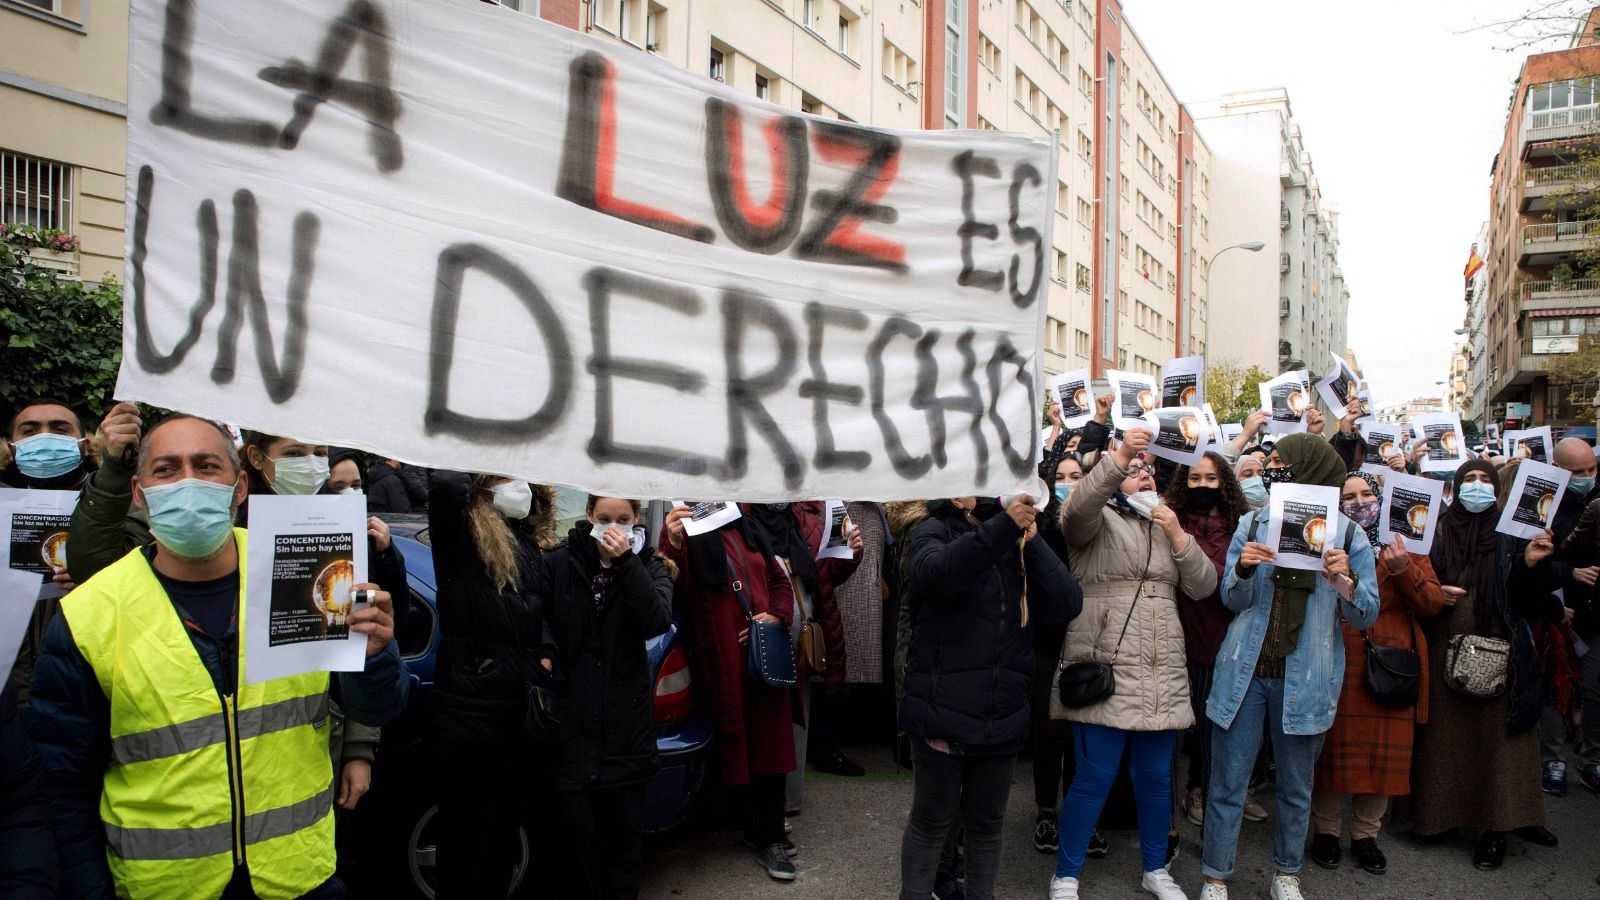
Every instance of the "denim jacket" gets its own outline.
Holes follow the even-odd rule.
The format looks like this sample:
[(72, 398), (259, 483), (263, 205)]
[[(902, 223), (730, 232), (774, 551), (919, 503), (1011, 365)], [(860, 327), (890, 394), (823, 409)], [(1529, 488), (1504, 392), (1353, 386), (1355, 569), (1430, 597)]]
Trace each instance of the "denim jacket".
[[(1318, 577), (1316, 589), (1308, 596), (1305, 619), (1295, 648), (1286, 660), (1282, 728), (1286, 734), (1315, 735), (1327, 731), (1333, 723), (1346, 666), (1339, 611), (1352, 626), (1364, 630), (1377, 619), (1379, 602), (1374, 550), (1358, 529), (1348, 544), (1351, 570), (1356, 576), (1357, 588), (1352, 601), (1342, 601), (1328, 580)], [(1265, 534), (1269, 512), (1265, 509), (1243, 517), (1229, 547), (1221, 594), (1223, 604), (1236, 613), (1217, 656), (1212, 686), (1207, 702), (1207, 716), (1222, 727), (1229, 729), (1250, 685), (1265, 637), (1275, 591), (1272, 564), (1259, 565), (1249, 578), (1240, 578), (1235, 568), (1253, 522), (1258, 520), (1258, 543)]]

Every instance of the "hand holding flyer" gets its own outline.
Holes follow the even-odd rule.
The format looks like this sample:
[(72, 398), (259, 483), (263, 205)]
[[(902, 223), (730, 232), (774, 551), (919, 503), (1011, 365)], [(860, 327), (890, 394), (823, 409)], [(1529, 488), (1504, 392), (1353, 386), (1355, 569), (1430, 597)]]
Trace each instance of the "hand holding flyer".
[(1281, 435), (1306, 431), (1306, 417), (1312, 405), (1307, 373), (1303, 370), (1295, 370), (1263, 383), (1259, 386), (1262, 408), (1270, 414), (1267, 430)]
[(1395, 471), (1389, 463), (1396, 456), (1404, 457), (1402, 433), (1400, 426), (1371, 422), (1360, 425), (1360, 433), (1366, 446), (1366, 455), (1360, 467), (1361, 471), (1381, 477), (1385, 477)]
[(1469, 460), (1470, 454), (1463, 433), (1459, 414), (1451, 413), (1417, 415), (1412, 421), (1417, 440), (1427, 442), (1427, 454), (1419, 461), (1422, 472), (1453, 472)]
[(1552, 462), (1551, 453), (1554, 443), (1551, 426), (1542, 426), (1534, 429), (1518, 430), (1508, 430), (1504, 436), (1504, 454), (1508, 460), (1532, 460), (1547, 464)]
[(246, 682), (251, 684), (312, 671), (360, 671), (366, 663), (367, 636), (350, 628), (357, 586), (367, 583), (368, 550), (365, 497), (358, 495), (334, 496), (259, 496), (252, 498), (250, 540), (247, 551), (245, 604), (239, 630), (244, 634)]
[(1146, 415), (1157, 408), (1158, 393), (1154, 379), (1150, 376), (1116, 370), (1107, 370), (1106, 375), (1113, 396), (1112, 419), (1114, 428), (1119, 431), (1125, 431), (1130, 428), (1151, 428)]
[(1442, 499), (1444, 484), (1439, 481), (1391, 471), (1384, 476), (1384, 488), (1380, 513), (1379, 535), (1386, 543), (1396, 536), (1400, 537), (1409, 552), (1426, 555), (1430, 552), (1443, 505)]
[(1174, 358), (1163, 367), (1160, 407), (1199, 407), (1204, 401), (1204, 378), (1205, 358), (1201, 356)]
[(1330, 374), (1316, 384), (1317, 393), (1329, 409), (1342, 417), (1351, 400), (1359, 400), (1360, 383), (1355, 374), (1343, 359), (1336, 356), (1334, 360), (1335, 368)]
[(699, 502), (687, 505), (691, 512), (689, 518), (683, 521), (685, 533), (690, 536), (696, 536), (714, 531), (742, 517), (742, 514), (736, 503), (724, 501), (717, 502)]
[(1214, 433), (1202, 410), (1192, 407), (1174, 407), (1155, 410), (1147, 416), (1149, 426), (1154, 434), (1148, 450), (1154, 455), (1184, 465), (1195, 466), (1204, 455)]
[(855, 556), (850, 544), (850, 536), (853, 527), (843, 501), (831, 500), (826, 503), (824, 519), (825, 530), (820, 548), (816, 558), (820, 560), (829, 558), (848, 560)]
[(1338, 488), (1319, 485), (1291, 484), (1274, 485), (1270, 495), (1268, 531), (1265, 543), (1275, 551), (1277, 567), (1321, 572), (1324, 568), (1323, 556), (1326, 550), (1338, 548), (1337, 536), (1341, 529)]
[(1527, 539), (1537, 538), (1549, 529), (1572, 474), (1563, 468), (1524, 459), (1519, 465), (1509, 493), (1505, 498), (1500, 519), (1495, 530), (1515, 537)]
[(7, 554), (5, 567), (0, 569), (0, 674), (10, 672), (37, 602), (41, 597), (59, 596), (62, 592), (51, 580), (52, 576), (66, 567), (67, 533), (71, 513), (77, 501), (77, 492), (17, 489), (0, 491), (0, 546)]
[(1062, 373), (1052, 381), (1052, 392), (1060, 407), (1060, 415), (1063, 427), (1070, 429), (1082, 428), (1094, 415), (1094, 396), (1089, 371), (1085, 368)]

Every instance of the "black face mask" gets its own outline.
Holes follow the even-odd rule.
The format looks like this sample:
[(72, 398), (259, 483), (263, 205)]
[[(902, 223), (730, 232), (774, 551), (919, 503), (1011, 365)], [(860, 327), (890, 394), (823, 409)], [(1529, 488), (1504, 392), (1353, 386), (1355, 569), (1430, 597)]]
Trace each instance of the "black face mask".
[(1284, 466), (1276, 468), (1266, 468), (1262, 470), (1261, 476), (1264, 482), (1268, 484), (1289, 483), (1294, 482), (1293, 470), (1291, 466)]
[(1218, 487), (1187, 487), (1187, 505), (1190, 511), (1204, 513), (1208, 513), (1217, 507), (1221, 500), (1221, 491)]

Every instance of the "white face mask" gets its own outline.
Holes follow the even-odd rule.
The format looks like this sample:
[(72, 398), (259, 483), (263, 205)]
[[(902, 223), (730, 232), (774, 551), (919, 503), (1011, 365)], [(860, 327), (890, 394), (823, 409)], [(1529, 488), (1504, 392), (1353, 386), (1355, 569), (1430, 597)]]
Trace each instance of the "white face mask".
[(498, 485), (491, 489), (493, 495), (492, 504), (506, 519), (514, 521), (524, 519), (531, 513), (533, 494), (531, 488), (527, 483), (514, 481)]
[(363, 494), (363, 488), (356, 486), (352, 486), (339, 491), (339, 494), (344, 495), (359, 495)]
[(1138, 515), (1147, 519), (1151, 519), (1153, 511), (1161, 502), (1161, 496), (1153, 491), (1141, 491), (1127, 496), (1128, 503)]
[(642, 525), (630, 527), (620, 523), (592, 523), (591, 535), (597, 542), (602, 541), (607, 531), (614, 530), (621, 532), (629, 541), (633, 553), (638, 554), (642, 551), (645, 541), (645, 530)]
[(270, 481), (270, 486), (277, 495), (304, 496), (316, 494), (329, 479), (329, 465), (327, 457), (317, 456), (302, 457), (283, 457), (272, 460), (274, 473)]

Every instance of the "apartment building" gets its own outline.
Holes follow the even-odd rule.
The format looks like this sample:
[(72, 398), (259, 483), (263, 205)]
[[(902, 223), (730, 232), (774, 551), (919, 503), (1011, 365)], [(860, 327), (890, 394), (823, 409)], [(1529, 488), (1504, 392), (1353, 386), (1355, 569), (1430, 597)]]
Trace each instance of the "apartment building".
[(1459, 413), (1464, 423), (1473, 420), (1470, 410), (1469, 374), (1470, 370), (1469, 345), (1467, 341), (1457, 341), (1450, 358), (1449, 375), (1442, 385), (1445, 389), (1444, 406), (1445, 411)]
[(81, 277), (93, 281), (122, 276), (128, 2), (119, 0), (0, 0), (0, 222), (76, 233), (81, 239), (80, 250), (67, 263)]
[[(1465, 355), (1467, 366), (1463, 418), (1477, 422), (1480, 428), (1487, 431), (1489, 399), (1488, 392), (1492, 373), (1488, 361), (1488, 340), (1486, 330), (1487, 287), (1489, 274), (1488, 265), (1479, 265), (1465, 281), (1465, 313), (1459, 334), (1465, 335), (1459, 353)], [(1489, 224), (1486, 220), (1480, 227), (1477, 239), (1472, 246), (1472, 254), (1481, 256), (1482, 248), (1487, 248)]]
[[(1350, 294), (1338, 261), (1338, 213), (1323, 196), (1288, 96), (1282, 88), (1232, 93), (1190, 105), (1214, 156), (1210, 175), (1219, 199), (1213, 210), (1217, 226), (1209, 242), (1218, 249), (1209, 275), (1216, 319), (1229, 325), (1214, 330), (1211, 356), (1274, 373), (1303, 368), (1324, 375), (1347, 346), (1347, 317)], [(1222, 257), (1223, 250), (1258, 242), (1265, 248), (1251, 253), (1246, 247)]]
[(1600, 272), (1580, 272), (1579, 252), (1600, 242), (1600, 224), (1590, 219), (1594, 202), (1593, 163), (1579, 164), (1600, 150), (1600, 36), (1600, 10), (1598, 6), (1566, 50), (1532, 55), (1525, 60), (1511, 98), (1502, 146), (1493, 164), (1487, 239), (1483, 245), (1484, 271), (1482, 327), (1486, 345), (1488, 416), (1492, 421), (1509, 417), (1508, 407), (1531, 406), (1531, 423), (1593, 438), (1594, 414), (1590, 401), (1600, 384), (1552, 385), (1547, 375), (1554, 361), (1576, 350), (1583, 335), (1600, 334)]

